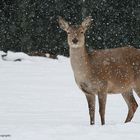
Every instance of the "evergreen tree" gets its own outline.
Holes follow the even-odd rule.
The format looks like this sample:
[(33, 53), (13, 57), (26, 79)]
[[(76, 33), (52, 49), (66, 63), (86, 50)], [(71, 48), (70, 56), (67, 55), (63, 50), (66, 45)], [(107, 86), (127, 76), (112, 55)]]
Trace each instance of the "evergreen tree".
[(94, 20), (91, 28), (87, 31), (86, 36), (87, 47), (91, 50), (92, 49), (100, 49), (120, 47), (129, 44), (139, 48), (140, 44), (140, 0), (127, 0), (123, 1), (115, 0), (21, 0), (2, 0), (0, 6), (0, 49), (5, 51), (9, 50), (16, 51), (22, 51), (28, 53), (35, 51), (40, 51), (49, 52), (53, 54), (61, 54), (67, 56), (69, 55), (69, 49), (68, 47), (66, 33), (59, 28), (58, 23), (58, 16), (61, 16), (73, 24), (80, 24), (83, 19), (87, 16), (92, 16)]
[(92, 30), (90, 30), (90, 35), (87, 42), (90, 47), (93, 46), (97, 49), (98, 48), (112, 48), (124, 46), (129, 44), (138, 47), (140, 43), (139, 38), (140, 36), (138, 35), (140, 32), (140, 25), (139, 27), (140, 21), (139, 17), (140, 15), (140, 2), (137, 0), (127, 0), (123, 1), (115, 0), (93, 0), (95, 1), (90, 0), (86, 0), (85, 3), (86, 11), (86, 15), (91, 14), (94, 20), (94, 26)]

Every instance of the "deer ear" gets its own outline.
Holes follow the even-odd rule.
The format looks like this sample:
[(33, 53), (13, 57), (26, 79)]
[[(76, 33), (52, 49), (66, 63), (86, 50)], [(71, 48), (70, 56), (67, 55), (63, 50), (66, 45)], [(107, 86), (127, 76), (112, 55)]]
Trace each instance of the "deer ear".
[(86, 17), (82, 23), (82, 27), (83, 27), (85, 31), (89, 28), (93, 20), (91, 16), (87, 16), (89, 17)]
[(67, 31), (69, 26), (68, 22), (63, 19), (63, 18), (59, 16), (58, 21), (60, 28), (64, 30), (65, 31)]

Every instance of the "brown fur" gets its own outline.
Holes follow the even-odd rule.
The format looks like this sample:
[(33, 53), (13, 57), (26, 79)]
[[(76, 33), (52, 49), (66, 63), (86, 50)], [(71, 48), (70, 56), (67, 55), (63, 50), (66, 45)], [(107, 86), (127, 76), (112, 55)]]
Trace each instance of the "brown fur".
[(68, 42), (70, 49), (70, 59), (76, 82), (79, 87), (85, 94), (88, 102), (90, 118), (90, 124), (94, 124), (95, 108), (95, 95), (98, 95), (99, 105), (99, 111), (101, 118), (101, 123), (105, 125), (105, 110), (106, 100), (107, 94), (112, 94), (121, 93), (128, 106), (128, 114), (125, 122), (130, 122), (133, 117), (138, 105), (133, 95), (132, 90), (134, 88), (140, 98), (140, 51), (130, 46), (125, 47), (121, 48), (102, 50), (98, 50), (91, 52), (93, 53), (88, 53), (85, 47), (85, 36), (84, 34), (91, 22), (91, 17), (87, 17), (80, 26), (73, 27), (69, 25), (66, 21), (59, 17), (59, 23), (61, 28), (67, 32), (68, 36)]

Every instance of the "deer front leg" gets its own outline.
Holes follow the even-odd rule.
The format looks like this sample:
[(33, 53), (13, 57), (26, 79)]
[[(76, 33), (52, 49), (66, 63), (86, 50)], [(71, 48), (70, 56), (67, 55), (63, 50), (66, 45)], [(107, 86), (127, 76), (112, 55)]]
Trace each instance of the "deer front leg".
[(125, 121), (126, 122), (124, 123), (129, 122), (131, 121), (138, 106), (138, 105), (134, 97), (132, 92), (130, 93), (126, 93), (122, 94), (122, 95), (124, 99), (127, 104), (128, 108), (128, 113), (127, 117)]
[(89, 91), (87, 88), (88, 87), (85, 83), (81, 83), (80, 86), (81, 89), (85, 94), (87, 101), (89, 110), (90, 120), (90, 125), (96, 124), (95, 123), (95, 94), (93, 94), (90, 92)]
[(104, 125), (105, 123), (105, 112), (106, 102), (107, 94), (98, 93), (100, 94), (98, 94), (99, 106), (99, 112), (101, 119), (101, 124)]
[(96, 124), (95, 123), (95, 95), (93, 94), (86, 94), (85, 93), (88, 104), (89, 111), (90, 119), (90, 125)]

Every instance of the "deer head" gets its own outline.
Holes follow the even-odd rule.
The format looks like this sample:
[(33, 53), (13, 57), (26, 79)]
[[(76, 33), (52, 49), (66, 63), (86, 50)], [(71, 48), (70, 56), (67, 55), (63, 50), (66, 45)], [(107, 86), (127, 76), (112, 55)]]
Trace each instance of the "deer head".
[(61, 17), (59, 17), (59, 24), (60, 28), (67, 32), (68, 40), (68, 42), (69, 46), (73, 48), (84, 47), (85, 43), (85, 33), (88, 28), (91, 24), (92, 20), (91, 16), (88, 17), (84, 19), (84, 21), (80, 24), (82, 25), (68, 25), (70, 24)]

